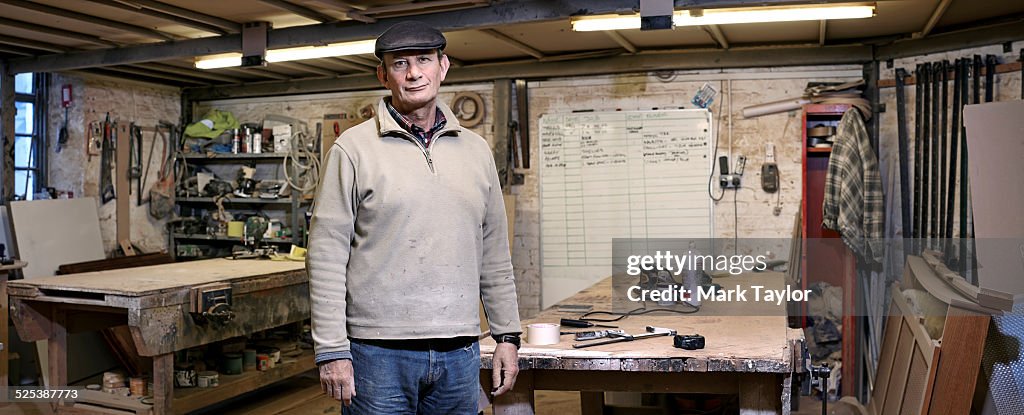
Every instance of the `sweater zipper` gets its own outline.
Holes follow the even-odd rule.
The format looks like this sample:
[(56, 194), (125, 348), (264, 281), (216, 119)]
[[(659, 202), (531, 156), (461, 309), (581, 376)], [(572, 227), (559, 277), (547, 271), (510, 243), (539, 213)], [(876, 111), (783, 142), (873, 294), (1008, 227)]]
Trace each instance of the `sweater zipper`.
[[(429, 169), (432, 174), (436, 176), (436, 172), (434, 167), (430, 149), (424, 146), (422, 142), (407, 132), (401, 131), (400, 133), (405, 137), (416, 144), (420, 149), (426, 160)], [(441, 136), (436, 136), (430, 141), (434, 141)]]

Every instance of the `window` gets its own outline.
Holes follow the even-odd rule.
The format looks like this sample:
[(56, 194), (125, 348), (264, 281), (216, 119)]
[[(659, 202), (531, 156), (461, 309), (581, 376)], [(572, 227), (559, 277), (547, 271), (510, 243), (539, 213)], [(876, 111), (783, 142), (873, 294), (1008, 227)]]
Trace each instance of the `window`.
[(45, 135), (46, 81), (45, 75), (29, 73), (15, 75), (15, 133), (14, 182), (15, 186), (13, 194), (16, 199), (32, 199), (34, 194), (46, 185)]

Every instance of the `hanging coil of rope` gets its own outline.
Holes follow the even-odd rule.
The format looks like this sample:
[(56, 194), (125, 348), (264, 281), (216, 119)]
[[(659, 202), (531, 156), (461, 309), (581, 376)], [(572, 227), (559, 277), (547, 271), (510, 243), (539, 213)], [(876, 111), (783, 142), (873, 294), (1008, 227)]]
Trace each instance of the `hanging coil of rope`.
[(307, 132), (299, 130), (293, 133), (289, 152), (282, 162), (282, 166), (285, 180), (291, 188), (304, 193), (308, 193), (314, 191), (318, 185), (319, 178), (320, 162), (318, 155), (313, 150), (315, 143), (315, 138), (309, 136)]

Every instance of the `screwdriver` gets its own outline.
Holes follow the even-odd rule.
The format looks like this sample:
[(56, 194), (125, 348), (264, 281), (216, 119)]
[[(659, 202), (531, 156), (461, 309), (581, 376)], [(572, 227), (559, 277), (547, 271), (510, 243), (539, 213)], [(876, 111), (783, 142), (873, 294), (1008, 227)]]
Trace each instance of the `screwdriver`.
[(619, 328), (616, 326), (606, 325), (600, 324), (596, 324), (592, 322), (583, 320), (562, 318), (560, 321), (560, 325), (568, 327), (585, 328), (592, 327)]

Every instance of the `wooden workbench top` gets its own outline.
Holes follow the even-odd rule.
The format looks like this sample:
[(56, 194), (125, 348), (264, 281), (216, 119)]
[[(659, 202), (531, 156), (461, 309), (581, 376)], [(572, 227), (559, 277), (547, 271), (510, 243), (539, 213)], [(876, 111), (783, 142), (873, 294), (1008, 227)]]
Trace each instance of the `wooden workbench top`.
[(8, 286), (13, 295), (19, 289), (29, 289), (71, 291), (137, 297), (217, 282), (230, 282), (264, 276), (276, 275), (304, 270), (306, 264), (297, 261), (245, 260), (231, 260), (222, 258), (104, 271), (46, 277), (31, 278), (9, 282)]
[[(541, 369), (656, 371), (711, 371), (783, 373), (793, 371), (799, 350), (795, 344), (804, 340), (802, 330), (788, 328), (784, 304), (745, 302), (705, 302), (700, 311), (692, 314), (655, 313), (631, 316), (617, 322), (604, 324), (614, 325), (630, 334), (642, 334), (648, 325), (676, 330), (680, 334), (700, 334), (706, 337), (706, 348), (701, 350), (686, 350), (674, 348), (671, 336), (659, 337), (579, 349), (572, 348), (573, 335), (562, 335), (560, 344), (543, 346), (531, 345), (526, 338), (519, 352), (521, 368)], [(547, 309), (534, 318), (523, 322), (524, 337), (528, 323), (558, 323), (561, 318), (580, 318), (582, 308), (590, 307), (592, 311), (607, 311), (612, 309), (612, 278), (607, 278)], [(718, 278), (714, 282), (726, 288), (759, 285), (774, 289), (783, 289), (783, 274), (768, 272)], [(484, 367), (490, 367), (489, 358), (494, 349), (494, 341), (488, 337), (481, 342)], [(596, 327), (584, 329), (561, 327), (562, 332), (605, 329)], [(648, 303), (650, 309), (658, 306)], [(607, 318), (599, 315), (594, 318)]]

